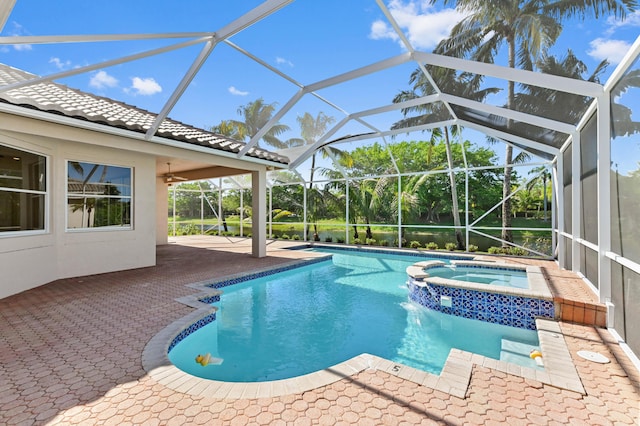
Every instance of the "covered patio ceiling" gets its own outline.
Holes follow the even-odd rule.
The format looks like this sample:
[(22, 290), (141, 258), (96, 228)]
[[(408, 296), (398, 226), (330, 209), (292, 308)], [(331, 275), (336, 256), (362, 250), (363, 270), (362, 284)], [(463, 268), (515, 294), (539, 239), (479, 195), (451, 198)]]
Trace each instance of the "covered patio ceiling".
[[(29, 28), (40, 35), (18, 34), (0, 36), (0, 45), (34, 50), (46, 45), (90, 44), (98, 48), (112, 42), (122, 46), (119, 55), (89, 63), (67, 67), (48, 73), (26, 69), (39, 77), (2, 86), (0, 92), (50, 81), (71, 85), (78, 76), (99, 72), (185, 50), (192, 54), (192, 58), (184, 63), (173, 63), (174, 83), (159, 105), (155, 121), (146, 128), (145, 138), (149, 140), (155, 136), (164, 120), (177, 114), (179, 119), (199, 127), (206, 125), (189, 122), (185, 112), (189, 107), (188, 103), (208, 79), (225, 79), (229, 50), (256, 74), (250, 83), (252, 95), (261, 96), (260, 85), (269, 86), (273, 81), (289, 90), (283, 90), (271, 119), (258, 131), (236, 155), (242, 159), (252, 148), (275, 149), (259, 142), (269, 129), (284, 120), (292, 124), (304, 109), (315, 113), (328, 110), (339, 116), (324, 134), (311, 143), (297, 143), (276, 151), (290, 159), (289, 168), (293, 170), (305, 163), (317, 150), (326, 149), (328, 145), (365, 140), (381, 140), (401, 134), (427, 131), (438, 127), (457, 125), (475, 130), (552, 162), (563, 146), (577, 131), (580, 120), (562, 120), (555, 118), (554, 104), (538, 114), (505, 108), (504, 95), (491, 102), (479, 102), (444, 91), (447, 82), (438, 80), (431, 70), (443, 68), (480, 76), (503, 92), (507, 81), (556, 91), (558, 96), (578, 96), (587, 107), (573, 115), (581, 117), (598, 102), (608, 102), (603, 84), (489, 63), (473, 61), (421, 51), (400, 24), (390, 5), (381, 0), (362, 0), (357, 3), (371, 13), (372, 8), (404, 52), (389, 56), (367, 55), (375, 60), (323, 78), (314, 78), (320, 74), (317, 69), (307, 75), (294, 69), (288, 70), (260, 54), (260, 43), (270, 43), (263, 36), (271, 25), (282, 25), (287, 19), (303, 10), (301, 3), (290, 0), (268, 0), (263, 2), (252, 1), (255, 7), (229, 20), (212, 19), (211, 27), (206, 31), (184, 31), (139, 33), (133, 28), (120, 28), (112, 34), (68, 33), (49, 34), (37, 28)], [(365, 96), (366, 91), (375, 91), (370, 82), (384, 81), (396, 90), (405, 89), (411, 70), (419, 70), (428, 83), (426, 94), (407, 101), (393, 103), (389, 96), (385, 102)], [(402, 109), (437, 104), (446, 112), (440, 119), (418, 125), (396, 128), (392, 125), (402, 117)], [(288, 53), (305, 44), (312, 46), (319, 31), (332, 31), (330, 23), (322, 21), (322, 17), (304, 16), (299, 19), (316, 26), (304, 34), (292, 34)], [(12, 0), (0, 4), (0, 28), (12, 21), (12, 10), (19, 8), (23, 2)], [(365, 92), (354, 91), (353, 96), (362, 100), (351, 105), (342, 105), (335, 94), (351, 87)], [(167, 23), (157, 22), (149, 27), (174, 29), (167, 15)], [(77, 27), (73, 22), (65, 22), (65, 16), (59, 16), (61, 29)], [(231, 117), (216, 117), (212, 114), (210, 126)], [(403, 75), (400, 80), (388, 80), (391, 75)], [(95, 85), (94, 90), (99, 94), (106, 88)], [(312, 65), (321, 69), (323, 58)], [(630, 61), (630, 51), (620, 65)], [(52, 61), (44, 52), (41, 61)], [(336, 20), (349, 22), (349, 15)], [(217, 54), (223, 46), (228, 49), (223, 54)], [(349, 85), (360, 80), (365, 82), (361, 85)], [(351, 49), (371, 49), (354, 45)], [(219, 102), (215, 97), (209, 100), (213, 104)], [(325, 7), (337, 7), (332, 2)], [(333, 10), (337, 17), (342, 11)]]

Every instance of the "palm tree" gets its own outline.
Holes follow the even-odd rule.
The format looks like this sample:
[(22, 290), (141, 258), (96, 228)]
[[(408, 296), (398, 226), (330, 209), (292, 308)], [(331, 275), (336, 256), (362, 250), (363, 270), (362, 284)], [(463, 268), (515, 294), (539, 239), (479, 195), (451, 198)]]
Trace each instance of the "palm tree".
[(528, 190), (532, 190), (536, 183), (541, 179), (543, 183), (543, 191), (542, 189), (543, 197), (544, 215), (543, 220), (547, 222), (547, 210), (548, 202), (547, 183), (551, 181), (551, 176), (550, 172), (547, 167), (543, 165), (533, 169), (528, 173), (533, 174), (537, 174), (537, 176), (529, 182)]
[[(444, 0), (444, 4), (455, 3), (457, 8), (468, 15), (454, 26), (449, 37), (441, 41), (434, 52), (484, 62), (492, 63), (503, 44), (507, 45), (509, 67), (514, 68), (533, 69), (535, 63), (556, 41), (562, 30), (561, 20), (575, 16), (583, 19), (592, 12), (596, 17), (610, 13), (623, 18), (628, 10), (632, 11), (636, 5), (636, 0), (560, 0), (553, 2), (546, 0), (496, 0), (489, 2), (482, 0)], [(505, 155), (502, 216), (502, 240), (509, 242), (513, 241), (511, 230), (511, 187), (513, 147), (507, 143)], [(506, 108), (515, 109), (515, 86), (513, 81), (508, 81)], [(509, 121), (508, 128), (513, 124)]]
[[(479, 89), (483, 77), (466, 72), (458, 73), (453, 70), (440, 67), (428, 66), (427, 70), (441, 90), (446, 93), (480, 102), (490, 94), (496, 93), (500, 90), (496, 88)], [(432, 136), (430, 142), (432, 148), (435, 144), (436, 140), (444, 138), (446, 150), (452, 197), (452, 216), (454, 221), (457, 249), (465, 251), (465, 243), (462, 234), (456, 182), (453, 170), (454, 166), (451, 151), (450, 133), (455, 136), (459, 130), (457, 125), (450, 128), (437, 128), (432, 130)], [(443, 103), (439, 102), (401, 109), (405, 118), (393, 124), (392, 129), (416, 126), (446, 119), (451, 116)], [(393, 103), (399, 103), (430, 94), (434, 90), (422, 70), (418, 69), (412, 73), (409, 83), (414, 85), (411, 91), (402, 91), (394, 98)], [(429, 154), (426, 167), (430, 167), (431, 159)]]
[[(218, 125), (211, 128), (212, 131), (240, 140), (252, 139), (271, 119), (278, 103), (266, 104), (262, 98), (256, 100), (238, 108), (237, 112), (244, 118), (244, 121), (230, 120), (224, 120)], [(283, 149), (288, 147), (287, 143), (280, 140), (278, 136), (289, 130), (289, 127), (283, 124), (274, 124), (262, 138), (268, 145), (278, 149)]]
[(245, 140), (247, 136), (246, 132), (245, 134), (246, 128), (243, 126), (239, 127), (235, 125), (235, 122), (231, 120), (222, 120), (218, 125), (212, 126), (209, 130), (216, 133), (229, 137), (229, 138), (241, 141)]
[[(319, 112), (315, 118), (307, 112), (303, 115), (296, 118), (301, 129), (301, 138), (306, 145), (312, 145), (316, 143), (321, 136), (325, 134), (328, 128), (336, 119), (323, 113)], [(316, 242), (319, 238), (317, 228), (317, 217), (316, 210), (321, 202), (321, 198), (313, 196), (313, 184), (314, 177), (317, 151), (312, 154), (312, 159), (309, 183), (309, 192), (312, 196), (310, 199), (311, 203), (311, 214), (314, 219), (314, 232), (313, 237)], [(332, 146), (327, 147), (335, 158), (341, 161), (346, 161), (347, 165), (352, 164), (349, 154)], [(323, 157), (329, 156), (323, 148), (322, 153)]]

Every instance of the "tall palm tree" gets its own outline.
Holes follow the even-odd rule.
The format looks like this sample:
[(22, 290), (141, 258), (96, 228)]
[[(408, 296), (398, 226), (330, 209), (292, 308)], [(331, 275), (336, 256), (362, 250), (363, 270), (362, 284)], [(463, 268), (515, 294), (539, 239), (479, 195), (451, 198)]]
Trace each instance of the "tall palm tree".
[[(482, 81), (482, 76), (464, 72), (458, 73), (453, 70), (440, 67), (428, 66), (427, 70), (438, 85), (439, 89), (446, 93), (480, 102), (490, 94), (496, 93), (500, 90), (496, 88), (479, 89)], [(457, 249), (465, 250), (465, 242), (462, 235), (456, 183), (451, 148), (450, 133), (455, 136), (458, 130), (457, 126), (441, 129), (432, 129), (431, 146), (435, 145), (436, 139), (444, 139), (446, 150), (452, 196), (452, 216), (454, 221)], [(434, 122), (450, 118), (450, 114), (443, 103), (439, 102), (402, 109), (404, 119), (393, 124), (392, 129), (408, 127)], [(414, 85), (411, 91), (401, 91), (393, 100), (394, 104), (431, 94), (434, 90), (422, 70), (418, 69), (412, 73), (409, 83)], [(430, 155), (427, 159), (427, 167), (429, 168), (431, 161)]]
[[(328, 116), (323, 112), (319, 112), (315, 118), (310, 113), (306, 112), (304, 115), (297, 117), (297, 121), (300, 126), (301, 132), (301, 138), (305, 145), (309, 146), (315, 144), (321, 136), (325, 134), (329, 127), (335, 120), (333, 116)], [(328, 148), (337, 159), (351, 164), (350, 156), (345, 152), (334, 147), (330, 146)], [(316, 166), (316, 151), (312, 155), (312, 159), (309, 184), (309, 192), (313, 193), (313, 183)], [(319, 197), (312, 197), (311, 213), (314, 218), (318, 218), (315, 211), (321, 201)], [(318, 240), (317, 221), (314, 221), (314, 240)], [(328, 155), (323, 148), (321, 152), (324, 158)]]
[[(212, 131), (217, 132), (227, 136), (241, 140), (252, 139), (271, 119), (276, 109), (277, 103), (266, 104), (262, 98), (256, 100), (238, 108), (237, 112), (244, 118), (244, 121), (232, 120), (224, 120), (218, 125), (211, 128)], [(261, 139), (269, 145), (278, 149), (283, 149), (288, 147), (287, 143), (280, 140), (278, 136), (284, 133), (290, 129), (287, 125), (275, 123)]]
[[(456, 8), (466, 13), (466, 17), (454, 26), (449, 37), (441, 41), (434, 52), (478, 61), (492, 63), (503, 44), (507, 45), (508, 67), (532, 70), (538, 58), (555, 43), (562, 30), (562, 20), (572, 17), (584, 18), (591, 13), (596, 17), (607, 14), (613, 14), (618, 17), (624, 17), (627, 11), (633, 11), (636, 6), (636, 0), (492, 0), (444, 0), (444, 4), (455, 4)], [(508, 242), (514, 241), (511, 231), (511, 187), (513, 148), (507, 143), (505, 155), (502, 216), (502, 239)], [(513, 81), (508, 81), (506, 108), (515, 109), (515, 86)], [(434, 3), (438, 0), (430, 0)]]
[(215, 133), (223, 135), (236, 140), (243, 141), (247, 138), (246, 129), (244, 126), (240, 127), (236, 126), (234, 121), (230, 120), (222, 120), (218, 125), (212, 126), (209, 130)]
[(532, 179), (529, 183), (527, 190), (531, 191), (538, 181), (542, 180), (543, 189), (542, 187), (544, 213), (543, 220), (547, 222), (547, 214), (548, 198), (547, 183), (551, 181), (551, 174), (548, 168), (543, 165), (533, 169), (528, 173), (539, 175)]

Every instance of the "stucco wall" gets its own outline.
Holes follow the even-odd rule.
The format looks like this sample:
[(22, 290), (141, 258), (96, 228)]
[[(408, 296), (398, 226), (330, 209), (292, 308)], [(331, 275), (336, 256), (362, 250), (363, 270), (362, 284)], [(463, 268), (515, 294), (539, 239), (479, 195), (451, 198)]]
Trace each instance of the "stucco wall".
[[(56, 138), (32, 134), (23, 134), (0, 129), (0, 143), (48, 156), (49, 211), (47, 232), (35, 235), (0, 235), (0, 299), (60, 278), (86, 275), (155, 265), (156, 227), (156, 183), (155, 156), (146, 154), (65, 140), (59, 132), (60, 125), (52, 132)], [(89, 162), (133, 168), (133, 230), (66, 230), (66, 160)], [(89, 141), (93, 133), (86, 131), (86, 135)]]

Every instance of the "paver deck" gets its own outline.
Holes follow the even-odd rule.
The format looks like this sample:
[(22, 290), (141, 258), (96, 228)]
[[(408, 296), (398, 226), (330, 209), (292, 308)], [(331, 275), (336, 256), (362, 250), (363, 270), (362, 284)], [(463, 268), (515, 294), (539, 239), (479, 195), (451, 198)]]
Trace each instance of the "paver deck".
[[(248, 254), (251, 247), (239, 240), (210, 237), (176, 238), (177, 243), (158, 247), (158, 263), (156, 267), (61, 280), (0, 300), (0, 424), (239, 424), (359, 424), (633, 424), (640, 424), (640, 374), (608, 330), (566, 322), (559, 323), (569, 350), (587, 395), (561, 389), (484, 366), (474, 365), (466, 395), (462, 398), (377, 370), (367, 369), (328, 385), (297, 394), (264, 398), (225, 399), (189, 395), (164, 386), (148, 375), (142, 367), (142, 352), (148, 341), (170, 323), (192, 312), (193, 308), (174, 300), (195, 293), (187, 284), (280, 265), (310, 255), (306, 252), (279, 250), (283, 243), (271, 244), (266, 258), (254, 259)], [(561, 288), (576, 277), (564, 271), (559, 271), (553, 262), (536, 262), (547, 271), (551, 285)], [(577, 357), (579, 349), (602, 353), (613, 361), (608, 364), (597, 364)]]

